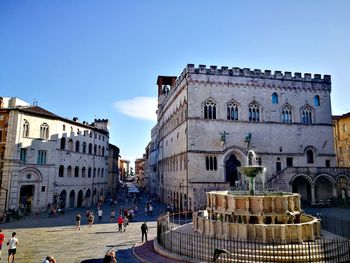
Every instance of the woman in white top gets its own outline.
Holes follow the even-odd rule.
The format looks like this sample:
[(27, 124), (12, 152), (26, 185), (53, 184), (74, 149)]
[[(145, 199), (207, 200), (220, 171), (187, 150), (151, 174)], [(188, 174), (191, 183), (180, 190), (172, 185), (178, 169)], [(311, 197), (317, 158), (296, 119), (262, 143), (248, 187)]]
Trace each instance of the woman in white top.
[[(8, 247), (9, 245), (8, 254), (8, 262), (10, 262), (14, 263), (15, 256), (16, 252), (16, 248), (19, 243), (17, 238), (14, 236), (16, 236), (16, 232), (14, 232), (12, 233), (12, 237), (7, 243)], [(12, 257), (12, 261), (11, 259)]]

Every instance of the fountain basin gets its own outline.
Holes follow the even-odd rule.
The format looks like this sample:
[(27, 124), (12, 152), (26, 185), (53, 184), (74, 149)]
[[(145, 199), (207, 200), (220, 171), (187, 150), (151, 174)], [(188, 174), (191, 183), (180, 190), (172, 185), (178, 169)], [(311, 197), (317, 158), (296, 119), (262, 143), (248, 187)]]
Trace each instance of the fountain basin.
[(193, 215), (194, 229), (198, 232), (213, 237), (230, 239), (244, 241), (258, 240), (268, 243), (274, 240), (287, 243), (296, 242), (300, 242), (308, 240), (314, 240), (320, 238), (320, 233), (321, 229), (319, 220), (311, 216), (303, 214), (301, 207), (300, 200), (301, 196), (297, 193), (274, 192), (262, 193), (257, 193), (257, 195), (251, 195), (246, 192), (218, 191), (207, 192), (207, 206), (205, 212), (201, 211)]

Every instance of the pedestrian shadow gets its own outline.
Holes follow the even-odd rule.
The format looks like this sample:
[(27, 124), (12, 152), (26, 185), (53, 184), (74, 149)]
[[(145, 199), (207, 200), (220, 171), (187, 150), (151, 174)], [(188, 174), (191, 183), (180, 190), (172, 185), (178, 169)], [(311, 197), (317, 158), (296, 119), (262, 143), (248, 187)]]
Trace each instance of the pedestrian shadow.
[(90, 234), (107, 234), (118, 233), (118, 231), (99, 231), (101, 232), (89, 233)]

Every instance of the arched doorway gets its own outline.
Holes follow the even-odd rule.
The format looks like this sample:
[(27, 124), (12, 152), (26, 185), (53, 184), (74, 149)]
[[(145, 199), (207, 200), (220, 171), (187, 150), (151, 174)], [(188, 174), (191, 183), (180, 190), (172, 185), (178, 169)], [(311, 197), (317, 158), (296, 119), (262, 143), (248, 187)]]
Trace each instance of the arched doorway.
[(96, 188), (93, 190), (92, 199), (93, 204), (96, 204), (97, 202), (97, 192)]
[(332, 199), (333, 195), (333, 183), (328, 177), (324, 176), (321, 176), (317, 178), (315, 182), (315, 201)]
[(310, 204), (312, 196), (311, 195), (311, 183), (303, 176), (299, 176), (293, 180), (292, 185), (292, 192), (295, 193), (299, 193), (301, 196), (301, 200), (303, 203), (307, 203)]
[(346, 199), (349, 196), (348, 193), (349, 184), (348, 179), (346, 176), (339, 176), (337, 179), (337, 194), (338, 198)]
[(85, 197), (85, 207), (89, 207), (91, 204), (91, 192), (89, 188), (86, 192)]
[(66, 200), (67, 194), (66, 190), (62, 190), (60, 194), (59, 203), (58, 207), (63, 209), (66, 208)]
[(234, 154), (231, 154), (227, 160), (225, 164), (226, 170), (226, 182), (230, 182), (230, 186), (235, 186), (235, 184), (238, 179), (238, 172), (237, 167), (240, 167), (241, 165), (240, 161), (238, 160)]
[(77, 207), (82, 207), (83, 203), (83, 192), (81, 189), (78, 193), (77, 202)]
[(75, 193), (73, 189), (70, 193), (69, 198), (69, 208), (74, 208), (75, 202)]
[(32, 212), (34, 195), (35, 191), (35, 186), (33, 185), (22, 185), (20, 191), (19, 208), (21, 208), (24, 212), (28, 213)]

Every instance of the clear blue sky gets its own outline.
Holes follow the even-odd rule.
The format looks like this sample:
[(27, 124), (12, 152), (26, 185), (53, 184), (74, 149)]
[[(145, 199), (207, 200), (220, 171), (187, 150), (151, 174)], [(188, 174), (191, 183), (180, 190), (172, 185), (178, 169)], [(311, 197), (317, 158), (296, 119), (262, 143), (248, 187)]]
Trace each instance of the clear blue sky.
[(235, 67), (233, 66), (287, 71), (332, 74), (332, 114), (342, 114), (350, 111), (348, 79), (350, 72), (350, 1), (303, 1), (232, 1), (181, 0), (173, 1), (110, 1), (70, 0), (30, 1), (0, 0), (0, 95), (5, 96), (16, 96), (31, 103), (35, 97), (41, 107), (67, 118), (77, 116), (81, 120), (91, 121), (95, 118), (107, 118), (111, 121), (110, 142), (120, 147), (122, 157), (132, 160), (141, 157), (150, 138), (150, 131), (154, 124), (155, 98), (157, 94), (156, 80), (158, 75), (179, 75), (187, 63)]

